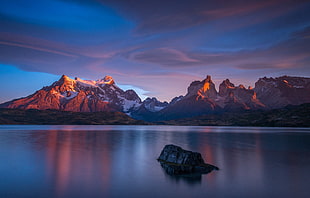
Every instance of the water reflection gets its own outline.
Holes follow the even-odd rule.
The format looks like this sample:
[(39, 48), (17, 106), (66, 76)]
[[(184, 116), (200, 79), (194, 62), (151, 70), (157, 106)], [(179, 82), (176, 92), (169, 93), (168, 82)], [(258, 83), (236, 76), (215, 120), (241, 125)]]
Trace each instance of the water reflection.
[(94, 179), (100, 182), (100, 187), (102, 190), (109, 185), (109, 179), (111, 170), (110, 167), (110, 163), (111, 157), (108, 144), (109, 138), (105, 133), (78, 131), (62, 131), (52, 130), (48, 132), (37, 132), (32, 134), (32, 136), (39, 136), (44, 135), (46, 139), (45, 141), (41, 141), (40, 144), (46, 144), (43, 148), (46, 152), (46, 170), (47, 178), (54, 181), (55, 192), (57, 197), (66, 197), (66, 194), (71, 193), (67, 191), (74, 186), (77, 187), (83, 186), (83, 188), (93, 188), (98, 184), (94, 184)]
[[(236, 128), (192, 127), (185, 128), (179, 127), (141, 127), (115, 126), (110, 126), (85, 130), (84, 125), (81, 129), (76, 126), (65, 126), (61, 129), (58, 125), (47, 130), (38, 127), (33, 130), (20, 130), (16, 127), (10, 130), (0, 128), (0, 159), (4, 159), (0, 162), (0, 197), (89, 197), (204, 197), (208, 196), (219, 197), (306, 197), (310, 193), (307, 185), (310, 181), (310, 173), (307, 169), (310, 165), (310, 135), (302, 129), (303, 133), (298, 133), (300, 130), (283, 133), (279, 133), (279, 129), (275, 129), (275, 133), (270, 133), (271, 128), (252, 128), (248, 134), (243, 127), (238, 133)], [(214, 171), (206, 175), (194, 177), (178, 177), (167, 175), (156, 160), (166, 143), (178, 145), (185, 149), (200, 152), (207, 163), (213, 164), (219, 167), (220, 171)]]
[(178, 184), (182, 183), (186, 183), (184, 184), (192, 186), (197, 185), (201, 185), (202, 179), (202, 175), (200, 174), (187, 176), (185, 175), (181, 175), (183, 176), (177, 175), (173, 176), (166, 173), (166, 172), (162, 173), (165, 175), (166, 179), (167, 179), (172, 183)]

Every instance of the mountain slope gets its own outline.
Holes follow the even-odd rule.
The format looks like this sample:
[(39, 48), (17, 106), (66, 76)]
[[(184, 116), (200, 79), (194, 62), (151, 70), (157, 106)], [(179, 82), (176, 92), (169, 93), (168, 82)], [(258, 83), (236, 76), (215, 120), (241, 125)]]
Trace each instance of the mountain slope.
[(187, 94), (183, 97), (178, 98), (173, 100), (166, 108), (158, 112), (154, 120), (168, 120), (202, 115), (215, 114), (222, 113), (228, 111), (240, 111), (247, 110), (264, 109), (265, 105), (260, 102), (256, 97), (256, 94), (252, 88), (246, 89), (242, 84), (237, 87), (233, 84), (227, 79), (221, 83), (219, 92), (215, 89), (215, 85), (211, 79), (211, 76), (207, 76), (203, 81), (195, 81), (191, 83), (187, 90)]
[(115, 83), (112, 77), (108, 76), (102, 79), (96, 81), (84, 80), (77, 78), (73, 80), (67, 76), (63, 75), (59, 80), (55, 82), (50, 86), (45, 87), (31, 95), (24, 98), (18, 99), (2, 104), (0, 107), (5, 108), (32, 109), (46, 110), (47, 109), (53, 109), (65, 111), (84, 112), (113, 111), (129, 112), (133, 108), (138, 108), (141, 104), (141, 100), (137, 94), (132, 90), (124, 91), (115, 85)]
[(256, 94), (256, 93), (250, 86), (247, 90), (243, 85), (236, 86), (227, 79), (220, 84), (217, 102), (225, 111), (240, 110), (257, 109), (261, 109), (265, 108), (265, 105), (258, 100)]
[(275, 78), (260, 78), (255, 84), (254, 90), (257, 94), (257, 98), (269, 108), (279, 108), (283, 107), (287, 105), (297, 105), (310, 102), (310, 78), (295, 77), (285, 76)]
[(124, 91), (116, 85), (114, 80), (110, 75), (96, 81), (88, 80), (83, 80), (79, 78), (72, 79), (64, 75), (50, 86), (45, 87), (26, 97), (0, 104), (0, 108), (27, 109), (35, 109), (42, 110), (53, 109), (62, 111), (85, 112), (123, 112), (135, 119), (139, 119), (149, 121), (171, 120), (206, 115), (213, 115), (222, 114), (226, 112), (239, 113), (250, 111), (275, 109), (284, 107), (288, 105), (297, 105), (305, 103), (310, 103), (310, 78), (284, 76), (276, 78), (260, 78), (255, 84), (255, 88), (246, 88), (242, 85), (235, 86), (229, 79), (224, 80), (219, 86), (219, 91), (216, 90), (215, 85), (209, 75), (203, 81), (195, 81), (190, 84), (188, 88), (185, 96), (174, 97), (170, 103), (158, 101), (156, 98), (148, 98), (142, 101), (135, 91), (131, 90)]

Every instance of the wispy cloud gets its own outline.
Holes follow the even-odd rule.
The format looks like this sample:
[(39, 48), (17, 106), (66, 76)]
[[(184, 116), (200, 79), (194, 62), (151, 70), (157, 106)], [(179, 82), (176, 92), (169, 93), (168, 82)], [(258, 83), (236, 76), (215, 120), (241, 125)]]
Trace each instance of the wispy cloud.
[(141, 52), (133, 53), (131, 56), (132, 59), (139, 61), (159, 64), (165, 66), (174, 66), (193, 65), (198, 64), (201, 62), (199, 60), (191, 58), (185, 53), (181, 51), (175, 49), (165, 48), (155, 48), (157, 49), (146, 50)]
[(77, 56), (73, 54), (71, 54), (64, 52), (59, 51), (45, 48), (38, 47), (30, 45), (23, 44), (17, 43), (8, 42), (4, 41), (0, 41), (0, 45), (15, 46), (15, 47), (28, 48), (28, 49), (40, 51), (45, 52), (52, 53), (65, 56), (76, 58)]

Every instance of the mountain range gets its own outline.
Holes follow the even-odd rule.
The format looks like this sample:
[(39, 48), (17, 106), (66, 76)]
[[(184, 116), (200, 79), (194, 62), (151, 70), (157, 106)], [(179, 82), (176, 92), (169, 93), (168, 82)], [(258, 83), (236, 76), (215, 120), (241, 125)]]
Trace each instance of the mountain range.
[(209, 75), (203, 80), (192, 82), (188, 87), (186, 95), (173, 98), (170, 102), (161, 102), (154, 98), (148, 98), (143, 101), (134, 90), (123, 90), (117, 86), (114, 80), (111, 76), (106, 76), (102, 79), (96, 80), (85, 80), (78, 78), (72, 79), (64, 74), (60, 79), (49, 86), (47, 86), (26, 97), (17, 99), (0, 104), (0, 108), (24, 109), (33, 109), (44, 110), (51, 109), (63, 111), (80, 112), (123, 112), (135, 119), (150, 121), (155, 121), (179, 119), (205, 115), (218, 114), (222, 114), (228, 112), (236, 113), (246, 111), (266, 110), (282, 108), (288, 105), (298, 105), (306, 103), (310, 103), (310, 78), (300, 77), (283, 76), (275, 78), (260, 78), (255, 84), (254, 88), (250, 87), (246, 88), (242, 85), (235, 86), (229, 79), (224, 80), (219, 86), (219, 91), (216, 90), (215, 85)]

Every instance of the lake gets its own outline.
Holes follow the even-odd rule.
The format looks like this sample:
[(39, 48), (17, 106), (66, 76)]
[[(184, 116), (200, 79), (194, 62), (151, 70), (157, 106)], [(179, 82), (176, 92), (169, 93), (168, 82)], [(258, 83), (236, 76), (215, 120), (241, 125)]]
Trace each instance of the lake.
[[(249, 197), (309, 198), (310, 194), (310, 128), (273, 128), (251, 127), (214, 127), (192, 126), (50, 126), (10, 126), (2, 125), (0, 129), (0, 198), (24, 197), (64, 198), (135, 197), (209, 197), (213, 198), (222, 197), (236, 198)], [(165, 144), (175, 144), (185, 149), (200, 152), (206, 162), (218, 166), (221, 170), (195, 177), (179, 177), (167, 175), (156, 160)]]

